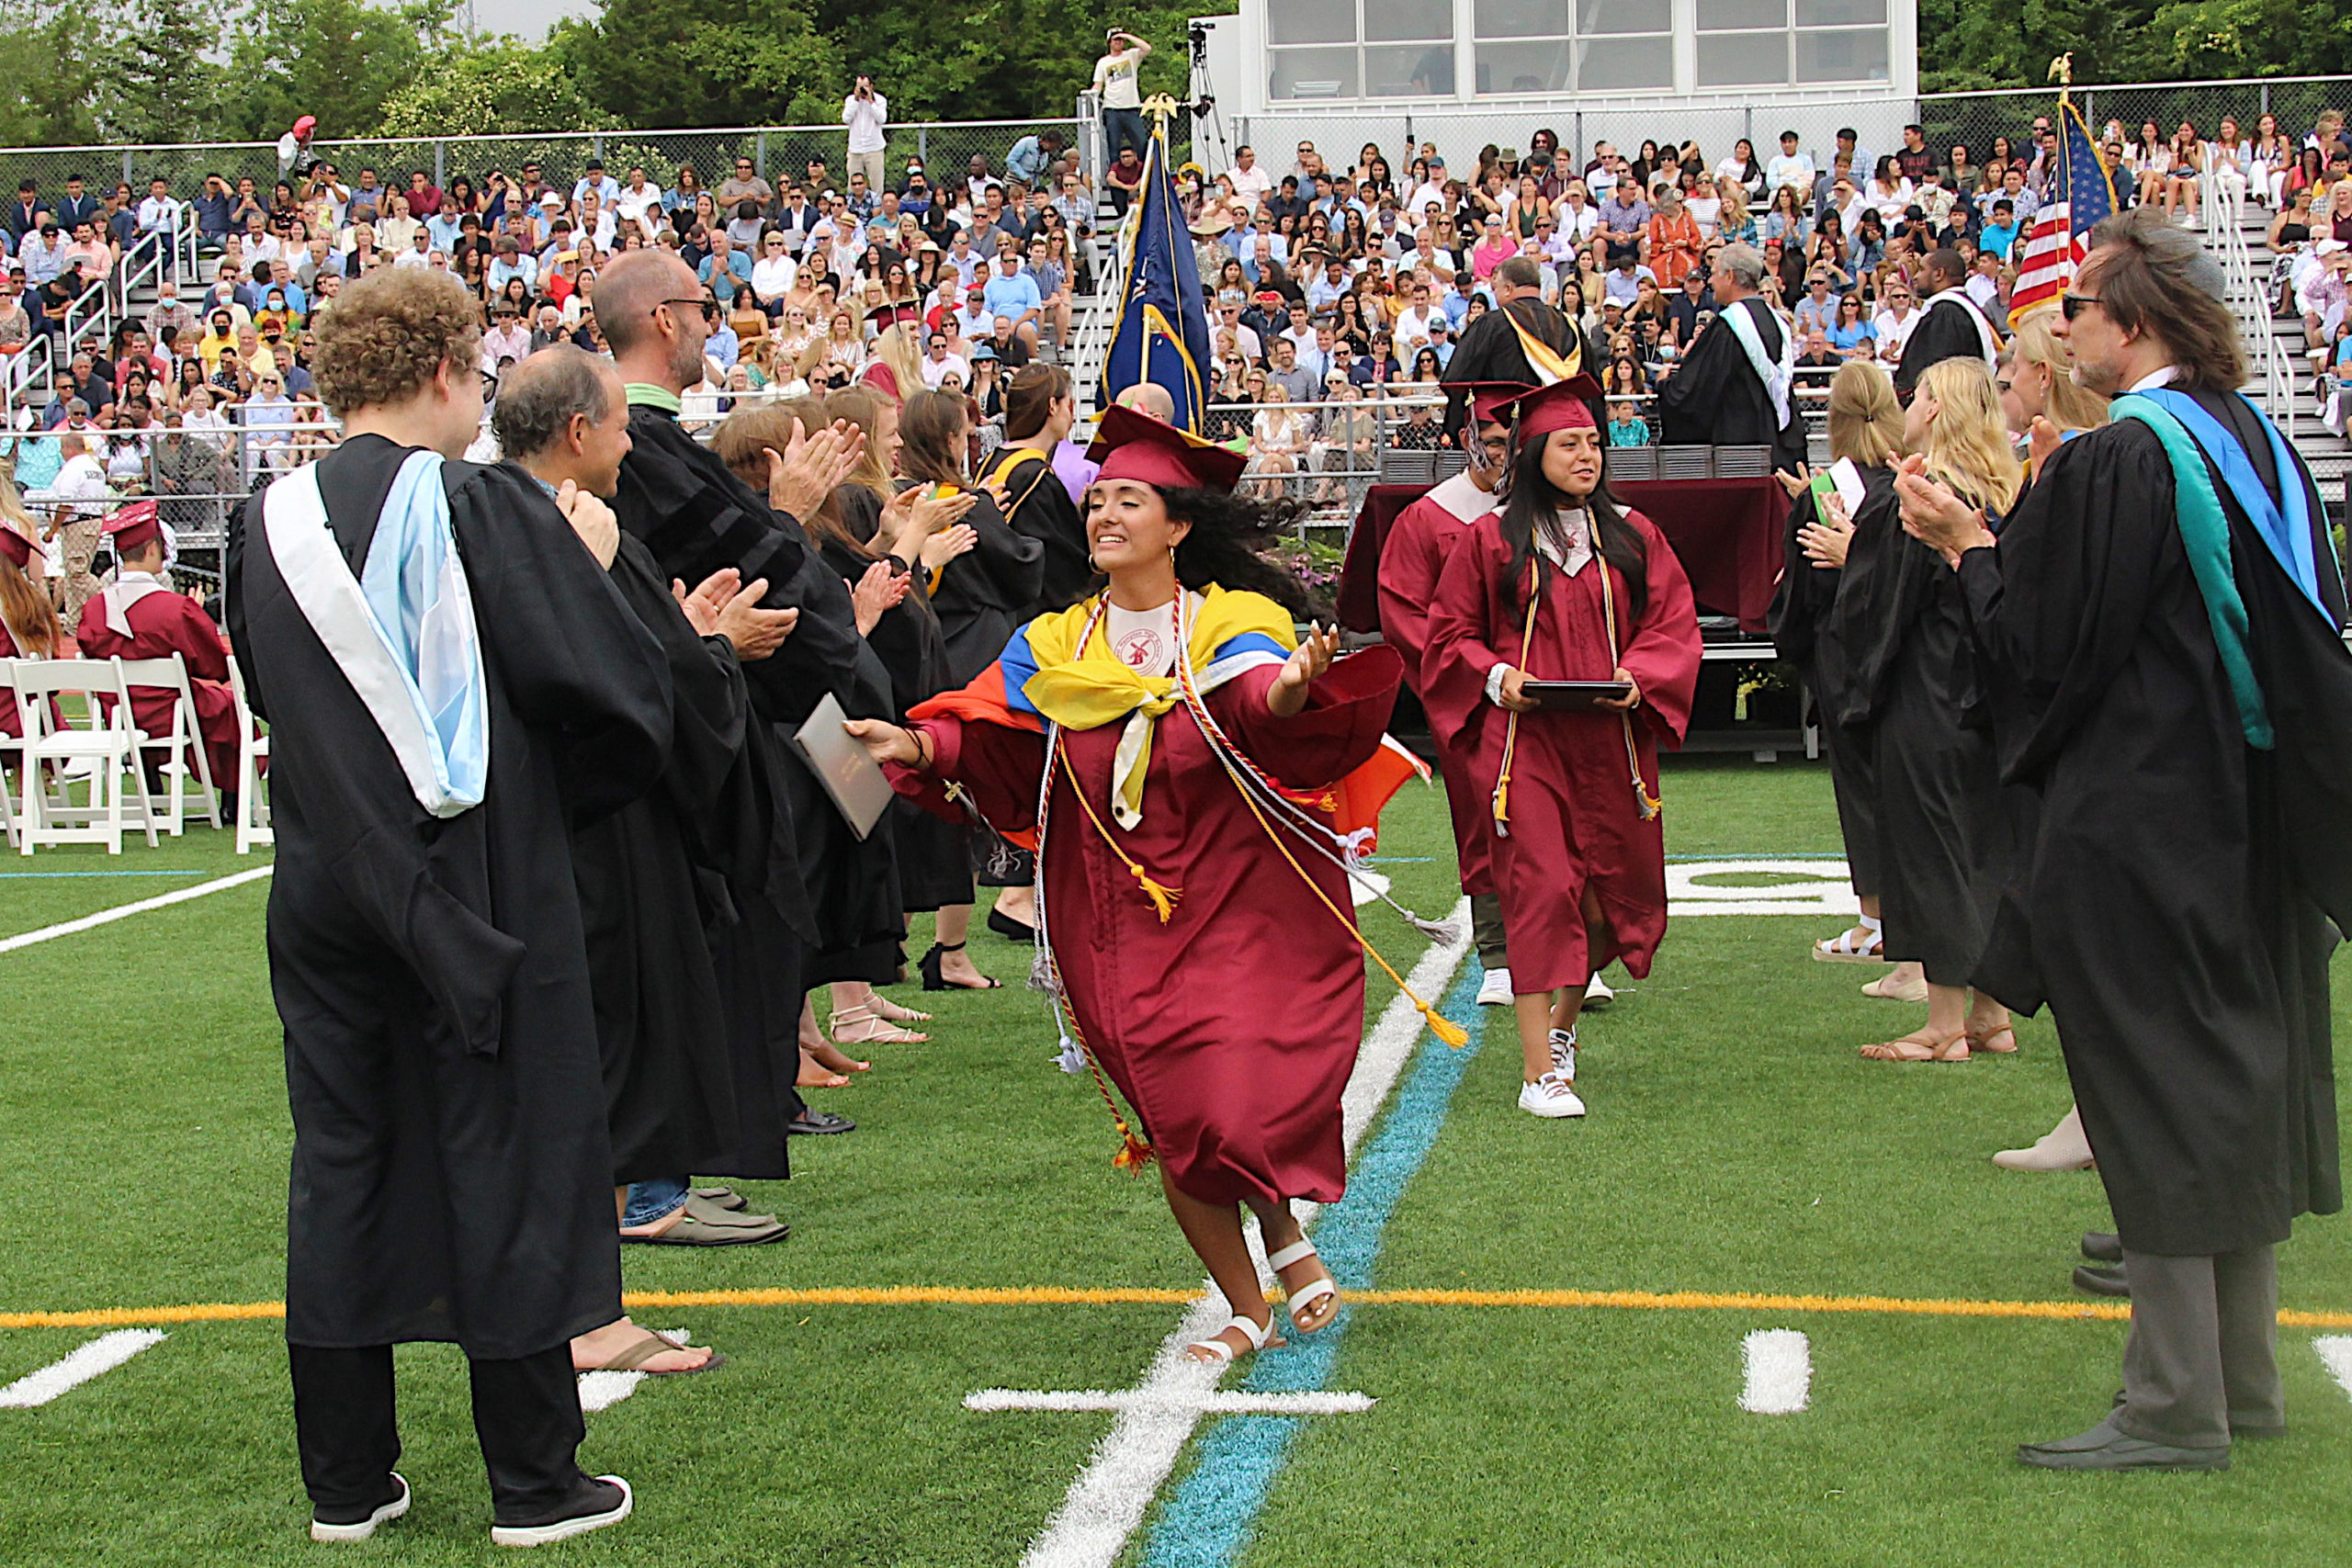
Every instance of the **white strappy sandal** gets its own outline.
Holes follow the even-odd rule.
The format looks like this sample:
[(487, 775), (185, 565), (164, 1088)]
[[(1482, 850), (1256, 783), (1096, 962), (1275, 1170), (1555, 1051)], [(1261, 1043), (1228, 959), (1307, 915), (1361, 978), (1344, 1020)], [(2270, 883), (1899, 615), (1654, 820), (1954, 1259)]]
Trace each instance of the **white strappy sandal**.
[[(1328, 1274), (1288, 1295), (1287, 1309), (1295, 1327), (1303, 1335), (1320, 1331), (1320, 1326), (1329, 1326), (1329, 1320), (1317, 1328), (1308, 1328), (1300, 1315), (1318, 1301), (1338, 1295), (1337, 1286)], [(1269, 1255), (1269, 1267), (1276, 1272), (1319, 1255), (1311, 1242), (1303, 1238), (1297, 1242)]]
[(1193, 1359), (1221, 1366), (1229, 1364), (1235, 1359), (1236, 1352), (1220, 1336), (1227, 1330), (1238, 1329), (1248, 1340), (1250, 1351), (1255, 1352), (1265, 1348), (1274, 1335), (1274, 1319), (1270, 1310), (1269, 1320), (1261, 1326), (1245, 1315), (1236, 1314), (1214, 1336), (1188, 1346), (1188, 1352), (1207, 1352), (1206, 1357), (1193, 1356)]

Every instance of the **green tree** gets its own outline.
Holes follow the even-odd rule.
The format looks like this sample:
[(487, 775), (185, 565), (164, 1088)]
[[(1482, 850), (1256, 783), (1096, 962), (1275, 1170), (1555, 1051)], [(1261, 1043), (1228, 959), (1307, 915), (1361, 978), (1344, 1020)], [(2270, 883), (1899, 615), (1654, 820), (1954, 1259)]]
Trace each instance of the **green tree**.
[(558, 51), (505, 36), (464, 38), (393, 91), (384, 103), (379, 130), (385, 137), (413, 138), (526, 131), (612, 129), (624, 122), (587, 97)]
[(452, 40), (453, 0), (405, 0), (389, 8), (356, 0), (269, 0), (245, 13), (230, 50), (229, 79), (235, 85), (226, 118), (231, 133), (244, 140), (275, 140), (300, 114), (315, 116), (323, 139), (376, 135), (388, 98), (437, 60)]
[(14, 145), (66, 145), (96, 141), (99, 130), (90, 102), (98, 67), (91, 30), (81, 18), (48, 5), (0, 2), (0, 142)]
[[(628, 125), (649, 128), (752, 124), (837, 119), (844, 85), (839, 51), (815, 27), (803, 0), (765, 6), (748, 0), (610, 0), (596, 21), (560, 26), (548, 46), (577, 76), (588, 96)], [(878, 16), (873, 26), (890, 25)]]
[(211, 55), (220, 33), (217, 15), (208, 15), (198, 0), (125, 0), (107, 15), (107, 35), (98, 50), (93, 109), (106, 138), (132, 142), (198, 141), (222, 136), (222, 68)]

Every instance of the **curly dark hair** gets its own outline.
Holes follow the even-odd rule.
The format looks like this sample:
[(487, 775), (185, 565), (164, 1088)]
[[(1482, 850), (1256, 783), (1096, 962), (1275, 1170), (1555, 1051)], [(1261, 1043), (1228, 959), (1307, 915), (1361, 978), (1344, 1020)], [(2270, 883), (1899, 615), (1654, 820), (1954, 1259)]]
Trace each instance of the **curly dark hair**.
[(1312, 601), (1295, 575), (1266, 558), (1261, 551), (1306, 513), (1306, 503), (1295, 499), (1262, 500), (1206, 489), (1169, 489), (1160, 491), (1170, 519), (1189, 523), (1191, 531), (1174, 551), (1175, 572), (1183, 588), (1197, 591), (1214, 583), (1230, 591), (1252, 591), (1275, 601), (1299, 618), (1312, 615)]
[(359, 408), (397, 402), (431, 382), (444, 363), (473, 374), (479, 356), (480, 309), (457, 276), (427, 268), (379, 267), (341, 292), (333, 308), (318, 316), (312, 372), (319, 399), (339, 418)]

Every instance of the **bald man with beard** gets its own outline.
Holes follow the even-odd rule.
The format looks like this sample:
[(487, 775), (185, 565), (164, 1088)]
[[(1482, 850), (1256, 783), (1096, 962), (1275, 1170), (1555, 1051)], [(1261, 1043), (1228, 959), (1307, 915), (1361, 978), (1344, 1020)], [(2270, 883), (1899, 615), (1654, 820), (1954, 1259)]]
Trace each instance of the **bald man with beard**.
[[(765, 1074), (738, 1073), (738, 1112), (745, 1126), (771, 1124), (763, 1108), (773, 1104), (793, 1134), (848, 1132), (848, 1119), (807, 1108), (797, 1094), (802, 1002), (812, 987), (835, 980), (888, 984), (899, 977), (905, 925), (888, 819), (859, 840), (801, 761), (789, 739), (828, 694), (850, 717), (893, 717), (888, 672), (858, 632), (848, 585), (825, 564), (799, 522), (830, 496), (863, 443), (839, 430), (815, 432), (770, 457), (771, 484), (762, 496), (677, 423), (682, 392), (703, 377), (703, 346), (717, 319), (691, 269), (668, 251), (641, 251), (619, 256), (598, 278), (598, 318), (625, 385), (631, 449), (622, 462), (615, 506), (622, 529), (649, 547), (664, 579), (695, 583), (729, 568), (746, 583), (765, 580), (762, 608), (798, 610), (795, 629), (772, 658), (744, 667), (753, 712), (771, 743), (780, 793), (766, 890), (746, 900), (721, 944), (718, 966), (740, 1065), (753, 1059), (747, 1042), (764, 1041)], [(786, 1176), (789, 1164), (780, 1140), (772, 1146), (735, 1149), (721, 1168), (742, 1178)], [(633, 1199), (631, 1223), (649, 1219)]]

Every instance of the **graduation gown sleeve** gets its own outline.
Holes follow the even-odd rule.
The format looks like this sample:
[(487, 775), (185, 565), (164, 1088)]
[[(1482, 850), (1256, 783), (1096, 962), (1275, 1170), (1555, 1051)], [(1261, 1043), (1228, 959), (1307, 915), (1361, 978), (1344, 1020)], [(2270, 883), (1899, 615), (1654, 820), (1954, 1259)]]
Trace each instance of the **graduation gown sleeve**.
[[(991, 498), (984, 492), (962, 521), (978, 536), (974, 549), (945, 562), (925, 585), (946, 642), (950, 683), (959, 686), (969, 682), (998, 659), (1014, 629), (1026, 619), (1020, 612), (1038, 599), (1044, 573), (1046, 547), (1038, 538), (1020, 533), (1008, 524)], [(1042, 489), (1057, 487), (1049, 473)]]
[(1004, 490), (1012, 508), (1007, 520), (1013, 531), (1041, 546), (1037, 588), (1032, 600), (1015, 609), (1015, 621), (1023, 623), (1037, 615), (1065, 609), (1085, 594), (1094, 576), (1081, 513), (1044, 453), (1018, 463), (1005, 474)]

